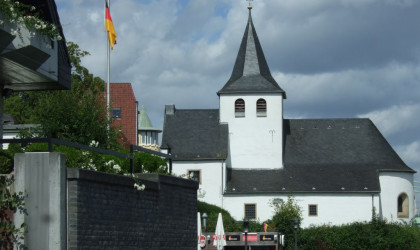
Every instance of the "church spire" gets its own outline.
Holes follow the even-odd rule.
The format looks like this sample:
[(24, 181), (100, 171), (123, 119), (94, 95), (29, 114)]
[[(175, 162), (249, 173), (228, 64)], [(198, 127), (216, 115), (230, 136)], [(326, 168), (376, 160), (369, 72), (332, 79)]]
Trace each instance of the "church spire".
[(217, 93), (218, 95), (228, 93), (263, 93), (270, 92), (283, 93), (285, 99), (285, 92), (279, 86), (272, 76), (269, 69), (253, 23), (251, 14), (252, 6), (248, 5), (249, 13), (248, 21), (232, 73), (231, 77), (221, 90)]

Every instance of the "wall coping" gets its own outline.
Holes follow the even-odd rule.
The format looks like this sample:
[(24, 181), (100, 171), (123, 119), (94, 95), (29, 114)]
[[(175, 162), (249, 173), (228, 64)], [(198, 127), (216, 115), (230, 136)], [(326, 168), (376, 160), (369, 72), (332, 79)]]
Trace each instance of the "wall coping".
[[(67, 168), (67, 177), (68, 181), (81, 180), (91, 181), (101, 183), (111, 184), (116, 185), (133, 187), (135, 182), (132, 177), (120, 175), (81, 169), (77, 168)], [(185, 188), (197, 190), (199, 185), (198, 182), (190, 180), (172, 176), (160, 174), (135, 174), (136, 178), (140, 180), (141, 184), (145, 184), (147, 190), (160, 190), (161, 183), (162, 184), (180, 186)]]

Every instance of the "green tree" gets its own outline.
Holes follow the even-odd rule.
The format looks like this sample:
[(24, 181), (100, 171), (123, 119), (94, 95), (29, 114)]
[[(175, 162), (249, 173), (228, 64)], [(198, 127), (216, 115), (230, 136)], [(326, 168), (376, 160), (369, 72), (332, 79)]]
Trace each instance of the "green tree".
[(40, 131), (36, 131), (39, 136), (47, 136), (84, 144), (88, 144), (92, 141), (99, 142), (100, 147), (113, 148), (117, 147), (116, 141), (117, 135), (116, 129), (111, 128), (109, 133), (107, 129), (109, 125), (104, 95), (105, 87), (105, 82), (100, 78), (92, 75), (89, 70), (81, 65), (81, 59), (90, 54), (82, 49), (76, 44), (68, 41), (67, 45), (73, 70), (71, 75), (72, 85), (71, 90), (63, 90), (31, 92), (19, 92), (14, 94), (5, 100), (4, 111), (12, 115), (21, 123), (35, 123), (41, 125)]
[(295, 223), (294, 219), (297, 218), (298, 220), (298, 227), (299, 229), (302, 221), (302, 210), (298, 205), (295, 199), (292, 195), (289, 195), (286, 201), (281, 200), (283, 199), (276, 198), (272, 200), (270, 205), (274, 208), (274, 215), (270, 221), (268, 222), (270, 226), (275, 228), (279, 232), (283, 233), (285, 236), (287, 245), (294, 245), (292, 244), (294, 237), (294, 229)]

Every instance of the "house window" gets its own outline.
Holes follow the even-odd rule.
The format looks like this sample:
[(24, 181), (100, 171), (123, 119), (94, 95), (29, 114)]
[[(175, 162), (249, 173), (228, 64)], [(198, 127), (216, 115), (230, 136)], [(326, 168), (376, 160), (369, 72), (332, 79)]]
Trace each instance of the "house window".
[(245, 101), (242, 99), (237, 99), (235, 102), (235, 117), (245, 117)]
[(141, 143), (142, 145), (146, 145), (147, 143), (147, 133), (145, 132), (141, 132)]
[(397, 201), (398, 205), (397, 210), (397, 217), (400, 218), (408, 218), (409, 216), (409, 200), (407, 194), (403, 193), (401, 194), (400, 194)]
[(153, 145), (157, 145), (156, 134), (156, 132), (152, 131), (151, 134), (151, 144)]
[(256, 204), (244, 204), (244, 209), (245, 219), (254, 220), (256, 219)]
[(311, 216), (317, 216), (318, 214), (318, 212), (317, 205), (311, 204), (309, 205), (308, 206), (308, 215)]
[(121, 108), (112, 108), (112, 117), (117, 119), (121, 119)]
[(257, 107), (256, 105), (257, 111), (257, 117), (264, 117), (268, 116), (266, 114), (267, 108), (266, 101), (263, 99), (258, 99), (257, 102)]
[(188, 170), (188, 178), (192, 180), (194, 180), (200, 183), (201, 185), (201, 171), (199, 170)]
[(147, 145), (151, 145), (152, 143), (152, 132), (148, 131), (147, 134)]

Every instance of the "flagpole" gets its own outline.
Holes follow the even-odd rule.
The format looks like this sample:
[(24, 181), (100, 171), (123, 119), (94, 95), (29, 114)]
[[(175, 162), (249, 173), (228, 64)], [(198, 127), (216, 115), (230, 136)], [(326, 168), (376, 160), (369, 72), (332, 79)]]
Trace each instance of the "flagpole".
[[(111, 113), (110, 106), (110, 41), (108, 37), (109, 30), (106, 34), (107, 46), (107, 88), (107, 102), (106, 106), (107, 110), (107, 128), (108, 136), (109, 138), (110, 122), (110, 111)], [(108, 8), (110, 8), (110, 0), (106, 0), (108, 4)], [(106, 9), (106, 6), (105, 7)]]

